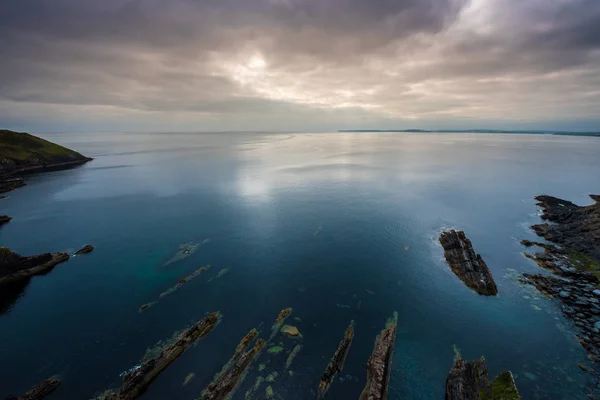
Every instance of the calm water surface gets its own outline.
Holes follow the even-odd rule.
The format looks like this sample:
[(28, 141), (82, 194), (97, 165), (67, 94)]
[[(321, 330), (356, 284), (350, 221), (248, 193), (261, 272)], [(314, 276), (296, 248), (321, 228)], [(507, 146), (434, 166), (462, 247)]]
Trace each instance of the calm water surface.
[[(49, 399), (88, 399), (120, 384), (119, 374), (136, 365), (147, 349), (216, 309), (223, 314), (221, 325), (162, 373), (143, 399), (191, 399), (197, 397), (231, 355), (243, 334), (257, 326), (266, 338), (277, 312), (287, 306), (295, 309), (288, 323), (296, 325), (304, 337), (299, 341), (277, 336), (286, 351), (275, 356), (264, 351), (233, 398), (241, 398), (257, 378), (276, 371), (280, 374), (271, 384), (276, 399), (314, 399), (319, 378), (351, 319), (356, 321), (356, 334), (344, 369), (331, 386), (328, 398), (356, 399), (365, 383), (365, 368), (375, 337), (395, 310), (399, 316), (389, 399), (443, 399), (445, 379), (457, 347), (468, 360), (485, 355), (492, 375), (511, 368), (524, 399), (583, 399), (593, 382), (576, 366), (587, 358), (573, 335), (573, 326), (559, 314), (557, 305), (517, 282), (518, 272), (537, 272), (537, 266), (523, 257), (519, 239), (535, 239), (528, 226), (539, 221), (533, 195), (546, 193), (588, 205), (588, 194), (600, 191), (600, 142), (597, 138), (527, 135), (367, 133), (286, 134), (52, 134), (45, 137), (96, 158), (81, 168), (31, 176), (26, 187), (15, 191), (0, 203), (1, 211), (15, 218), (0, 230), (0, 244), (25, 254), (76, 249), (87, 242), (97, 246), (94, 252), (59, 265), (52, 273), (0, 294), (0, 397), (21, 392), (49, 376), (59, 374), (64, 384)], [(465, 230), (492, 270), (501, 293), (496, 298), (479, 297), (454, 276), (445, 263), (437, 240), (440, 230), (451, 227)], [(211, 269), (144, 312), (137, 311), (190, 272), (207, 263)], [(197, 251), (185, 259), (163, 266), (186, 243), (198, 243)], [(297, 343), (303, 346), (290, 368), (293, 376), (283, 369), (287, 354)], [(254, 398), (265, 398), (265, 383)], [(183, 380), (192, 372), (196, 376), (184, 387)], [(228, 272), (209, 282), (224, 268)], [(267, 364), (259, 373), (257, 364)]]

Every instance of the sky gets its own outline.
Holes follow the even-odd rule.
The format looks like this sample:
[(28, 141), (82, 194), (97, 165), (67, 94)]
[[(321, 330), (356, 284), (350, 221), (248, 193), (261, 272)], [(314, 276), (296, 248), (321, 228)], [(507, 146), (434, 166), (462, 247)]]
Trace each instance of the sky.
[(84, 0), (3, 0), (0, 5), (0, 127), (37, 132), (60, 131), (170, 130), (181, 131), (318, 131), (344, 129), (473, 129), (542, 129), (600, 131), (600, 0)]

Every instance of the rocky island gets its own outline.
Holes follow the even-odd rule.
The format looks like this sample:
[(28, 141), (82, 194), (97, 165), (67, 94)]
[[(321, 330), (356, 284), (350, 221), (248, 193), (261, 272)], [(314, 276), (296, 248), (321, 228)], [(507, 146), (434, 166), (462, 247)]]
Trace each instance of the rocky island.
[(119, 392), (115, 392), (109, 391), (99, 398), (99, 400), (131, 400), (136, 398), (143, 394), (155, 378), (166, 368), (172, 363), (192, 344), (212, 331), (220, 320), (220, 314), (217, 312), (213, 312), (184, 331), (178, 336), (176, 341), (163, 347), (158, 355), (146, 361), (131, 370), (124, 375), (121, 387)]
[(22, 256), (14, 252), (7, 248), (0, 248), (0, 285), (5, 284), (12, 283), (27, 279), (36, 275), (41, 275), (51, 271), (56, 265), (69, 259), (68, 253), (47, 253), (31, 256)]
[(464, 231), (449, 230), (451, 231), (442, 232), (439, 239), (444, 251), (445, 258), (453, 272), (469, 287), (476, 291), (481, 295), (495, 296), (498, 292), (495, 282), (488, 267), (479, 254), (474, 252), (471, 242), (465, 235)]
[(517, 389), (511, 372), (507, 371), (503, 372), (492, 381), (490, 378), (486, 363), (483, 357), (470, 363), (466, 361), (458, 355), (455, 360), (454, 364), (447, 377), (446, 386), (445, 400), (520, 400), (521, 398)]
[(391, 365), (397, 326), (398, 315), (395, 312), (393, 316), (386, 324), (386, 328), (381, 331), (376, 340), (373, 352), (367, 363), (367, 382), (359, 398), (361, 400), (385, 400), (387, 397), (387, 392), (390, 379)]
[(5, 215), (0, 215), (0, 226), (1, 226), (6, 223), (7, 223), (12, 220), (12, 217)]
[(40, 383), (23, 395), (19, 397), (14, 396), (10, 396), (5, 399), (7, 400), (40, 400), (47, 396), (55, 390), (60, 386), (60, 380), (55, 377), (47, 379)]
[[(524, 255), (533, 260), (541, 267), (553, 273), (553, 275), (535, 274), (524, 273), (521, 282), (533, 285), (546, 296), (559, 299), (562, 303), (561, 310), (566, 317), (572, 320), (579, 330), (578, 340), (588, 353), (588, 359), (594, 363), (593, 369), (597, 370), (600, 359), (600, 286), (600, 213), (600, 195), (590, 195), (595, 203), (588, 206), (578, 206), (568, 201), (545, 195), (536, 197), (537, 203), (542, 209), (542, 219), (551, 222), (531, 226), (534, 233), (555, 244), (542, 243), (524, 240), (520, 243), (527, 247), (539, 247), (544, 251)], [(586, 366), (582, 364), (581, 369), (588, 370)]]
[(318, 389), (319, 398), (324, 397), (333, 379), (337, 373), (341, 372), (354, 335), (354, 321), (351, 321), (345, 332), (343, 339), (340, 342), (338, 347), (327, 366), (325, 371), (321, 377)]
[(27, 173), (69, 168), (88, 162), (93, 159), (84, 156), (79, 153), (35, 136), (25, 133), (21, 133), (8, 130), (0, 130), (0, 193), (11, 191), (26, 184), (19, 175)]

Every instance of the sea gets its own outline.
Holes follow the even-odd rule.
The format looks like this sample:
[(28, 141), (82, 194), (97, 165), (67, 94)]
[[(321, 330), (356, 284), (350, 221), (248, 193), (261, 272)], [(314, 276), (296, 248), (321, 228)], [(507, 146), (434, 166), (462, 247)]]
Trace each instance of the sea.
[[(319, 380), (352, 320), (356, 331), (343, 369), (334, 379), (325, 398), (358, 399), (366, 381), (366, 365), (376, 338), (388, 320), (397, 312), (397, 334), (393, 352), (388, 399), (443, 400), (445, 381), (457, 353), (469, 360), (485, 357), (491, 376), (511, 369), (523, 399), (584, 400), (598, 383), (578, 367), (589, 360), (575, 337), (576, 327), (560, 313), (560, 304), (518, 281), (522, 272), (545, 273), (524, 255), (521, 239), (537, 240), (528, 226), (542, 221), (533, 196), (545, 193), (584, 205), (593, 202), (587, 195), (600, 192), (600, 138), (530, 134), (357, 132), (353, 133), (104, 133), (44, 133), (44, 137), (95, 159), (78, 168), (27, 176), (27, 184), (0, 201), (0, 212), (15, 218), (0, 229), (0, 244), (24, 255), (62, 251), (73, 252), (87, 243), (96, 246), (92, 253), (75, 256), (46, 275), (0, 290), (0, 397), (22, 393), (48, 377), (58, 375), (63, 383), (48, 399), (90, 399), (120, 385), (121, 376), (208, 313), (219, 310), (222, 318), (213, 331), (190, 348), (153, 382), (141, 399), (197, 399), (229, 359), (243, 336), (254, 327), (268, 343), (233, 394), (233, 399), (315, 399)], [(496, 297), (480, 296), (465, 286), (449, 269), (438, 240), (440, 232), (449, 228), (464, 230), (491, 270), (500, 292)], [(301, 335), (292, 337), (270, 330), (280, 310), (290, 307), (294, 310), (285, 323), (296, 327)], [(209, 264), (210, 268), (175, 288), (181, 279)]]

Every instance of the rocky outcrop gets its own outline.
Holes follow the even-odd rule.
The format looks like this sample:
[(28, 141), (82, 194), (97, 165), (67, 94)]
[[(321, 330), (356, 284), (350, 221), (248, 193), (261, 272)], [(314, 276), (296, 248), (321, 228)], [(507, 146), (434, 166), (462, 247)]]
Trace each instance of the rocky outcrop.
[(0, 193), (8, 192), (26, 185), (23, 178), (13, 177), (6, 173), (0, 173)]
[(535, 198), (542, 209), (542, 219), (552, 222), (554, 224), (538, 224), (531, 227), (538, 235), (565, 248), (581, 251), (590, 257), (596, 260), (600, 260), (600, 195), (589, 195), (596, 202), (589, 206), (578, 206), (570, 202), (550, 196), (542, 195)]
[(449, 230), (451, 231), (442, 232), (439, 239), (444, 249), (444, 255), (452, 271), (468, 286), (482, 295), (492, 296), (497, 294), (498, 292), (495, 282), (488, 267), (479, 254), (475, 253), (472, 246), (471, 241), (467, 239), (463, 231)]
[(7, 248), (0, 248), (0, 285), (25, 280), (36, 275), (41, 275), (50, 272), (56, 265), (69, 259), (68, 253), (46, 253), (33, 256), (25, 257), (11, 251)]
[(172, 363), (192, 344), (212, 331), (217, 324), (220, 318), (219, 313), (213, 312), (184, 331), (177, 339), (174, 343), (166, 345), (157, 356), (146, 361), (139, 366), (126, 373), (123, 377), (122, 385), (119, 392), (109, 392), (103, 395), (100, 400), (130, 400), (139, 397), (159, 374)]
[(52, 392), (57, 389), (60, 384), (60, 380), (54, 377), (45, 380), (33, 388), (23, 395), (19, 397), (14, 396), (10, 396), (5, 400), (41, 400)]
[(544, 250), (533, 254), (524, 253), (526, 257), (532, 259), (540, 267), (550, 271), (553, 275), (532, 274), (524, 273), (521, 282), (532, 285), (548, 297), (558, 299), (562, 304), (561, 310), (566, 317), (572, 320), (579, 331), (577, 338), (588, 353), (588, 357), (595, 365), (589, 369), (599, 370), (600, 356), (600, 281), (600, 202), (600, 196), (593, 195), (589, 196), (597, 203), (589, 206), (578, 206), (570, 202), (549, 196), (536, 196), (537, 203), (542, 209), (542, 218), (552, 223), (537, 224), (531, 227), (538, 235), (556, 244), (539, 243), (525, 240), (520, 243), (527, 247), (535, 246)]
[(177, 284), (169, 288), (165, 291), (160, 294), (159, 299), (153, 302), (144, 304), (139, 308), (140, 313), (145, 310), (152, 305), (156, 304), (161, 299), (173, 293), (178, 290), (182, 287), (187, 283), (209, 269), (210, 269), (211, 265), (205, 265), (187, 275), (179, 280)]
[(521, 400), (512, 375), (509, 370), (502, 373), (491, 382), (486, 363), (483, 357), (470, 363), (459, 356), (455, 360), (454, 364), (448, 375), (446, 382), (446, 387), (445, 400)]
[(319, 397), (323, 397), (327, 391), (332, 381), (336, 374), (341, 372), (354, 335), (354, 321), (352, 321), (346, 330), (343, 338), (340, 342), (338, 347), (327, 366), (322, 376), (321, 377), (318, 389), (318, 393)]
[(79, 255), (88, 253), (92, 252), (95, 248), (94, 246), (87, 244), (89, 245), (86, 245), (77, 251), (76, 250), (75, 255)]
[(231, 396), (248, 369), (252, 362), (264, 347), (265, 341), (259, 338), (256, 341), (253, 347), (239, 356), (235, 362), (228, 362), (232, 365), (224, 372), (204, 390), (200, 398), (204, 400), (217, 400), (226, 399)]
[(12, 217), (5, 215), (0, 215), (0, 226), (1, 226), (6, 223), (10, 222), (12, 219)]
[(376, 339), (374, 350), (367, 363), (367, 383), (360, 396), (359, 400), (383, 400), (387, 398), (387, 391), (389, 383), (391, 370), (391, 365), (397, 325), (397, 313), (394, 313), (393, 318), (388, 321), (385, 328)]

